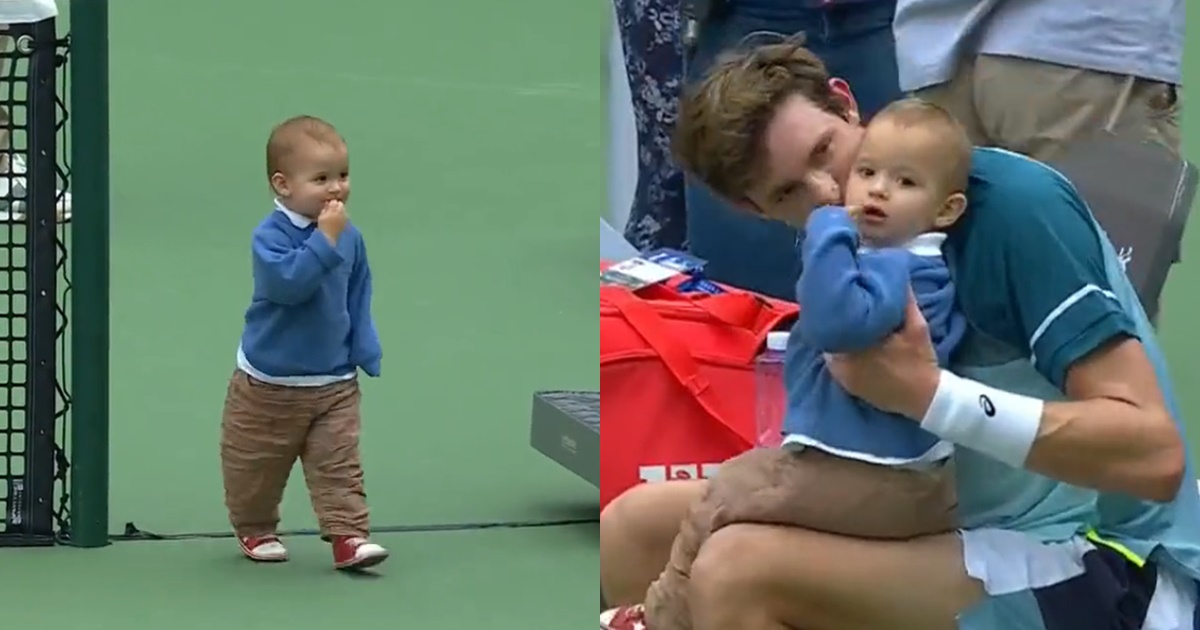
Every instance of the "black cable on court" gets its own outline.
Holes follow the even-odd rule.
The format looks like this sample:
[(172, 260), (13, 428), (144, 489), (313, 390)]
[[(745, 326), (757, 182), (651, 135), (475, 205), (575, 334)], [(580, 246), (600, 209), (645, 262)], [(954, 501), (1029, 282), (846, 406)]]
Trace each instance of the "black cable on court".
[[(492, 521), (403, 525), (372, 527), (372, 533), (426, 533), (510, 529), (523, 529), (567, 527), (600, 523), (598, 517), (583, 518), (507, 521)], [(141, 529), (132, 522), (127, 522), (123, 533), (110, 536), (110, 540), (114, 542), (145, 541), (173, 541), (203, 539), (228, 539), (236, 537), (231, 531), (215, 532), (194, 532), (170, 534), (159, 534)], [(281, 530), (278, 534), (285, 537), (310, 536), (320, 536), (319, 530), (313, 529)]]

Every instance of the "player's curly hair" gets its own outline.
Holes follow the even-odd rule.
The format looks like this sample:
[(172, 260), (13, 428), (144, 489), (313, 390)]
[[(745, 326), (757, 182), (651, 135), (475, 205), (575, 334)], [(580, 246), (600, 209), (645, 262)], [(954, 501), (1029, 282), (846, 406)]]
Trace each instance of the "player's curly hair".
[(675, 161), (682, 169), (701, 180), (718, 194), (730, 199), (742, 199), (762, 167), (765, 129), (780, 105), (792, 95), (801, 95), (823, 110), (845, 119), (847, 106), (830, 89), (830, 76), (824, 64), (804, 46), (800, 38), (790, 38), (781, 43), (762, 45), (729, 53), (721, 57), (703, 80), (686, 91), (681, 100), (672, 146)]

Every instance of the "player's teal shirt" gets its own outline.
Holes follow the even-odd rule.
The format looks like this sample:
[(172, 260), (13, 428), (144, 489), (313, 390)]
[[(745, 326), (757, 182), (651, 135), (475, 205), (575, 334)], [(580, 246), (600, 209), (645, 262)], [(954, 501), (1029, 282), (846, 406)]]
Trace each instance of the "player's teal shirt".
[[(978, 149), (974, 152), (967, 213), (950, 235), (944, 248), (956, 280), (959, 304), (972, 326), (951, 367), (955, 372), (999, 388), (1051, 400), (1062, 399), (1061, 389), (1069, 366), (1106, 342), (1123, 336), (1139, 338), (1156, 369), (1165, 398), (1182, 434), (1183, 428), (1163, 356), (1152, 329), (1110, 243), (1071, 184), (1053, 169), (1039, 162), (999, 149)], [(957, 452), (960, 517), (965, 528), (996, 527), (1026, 532), (1046, 540), (1061, 540), (1091, 529), (1105, 540), (1121, 544), (1139, 558), (1174, 563), (1195, 579), (1200, 579), (1200, 504), (1190, 452), (1185, 480), (1176, 500), (1168, 504), (1149, 503), (1126, 496), (1101, 494), (1007, 466), (962, 447)]]

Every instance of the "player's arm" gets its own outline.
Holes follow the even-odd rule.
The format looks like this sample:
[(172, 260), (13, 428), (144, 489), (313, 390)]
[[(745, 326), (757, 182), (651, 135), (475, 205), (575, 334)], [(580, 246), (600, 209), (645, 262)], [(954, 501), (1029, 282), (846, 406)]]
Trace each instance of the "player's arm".
[(1058, 479), (1103, 490), (1118, 491), (1151, 500), (1166, 501), (1174, 498), (1181, 487), (1185, 464), (1184, 445), (1164, 403), (1154, 371), (1140, 343), (1130, 338), (1112, 340), (1077, 361), (1068, 371), (1065, 391), (1071, 401), (1046, 404), (1036, 438), (1027, 460), (1027, 467)]
[(367, 256), (366, 246), (361, 233), (357, 233), (357, 251), (349, 280), (348, 303), (348, 310), (354, 318), (351, 339), (351, 360), (371, 377), (378, 377), (381, 372), (382, 349), (371, 312), (371, 306), (373, 291), (371, 270)]
[(253, 274), (256, 291), (268, 300), (281, 305), (295, 305), (308, 300), (314, 295), (326, 273), (342, 263), (342, 256), (319, 230), (315, 230), (299, 247), (294, 246), (286, 235), (279, 231), (265, 227), (261, 227), (254, 232), (252, 240)]
[(797, 300), (800, 305), (798, 332), (806, 344), (823, 352), (838, 353), (857, 351), (874, 345), (895, 331), (903, 321), (909, 293), (908, 269), (904, 256), (893, 252), (881, 252), (860, 256), (858, 232), (854, 222), (844, 208), (826, 207), (815, 210), (807, 222), (805, 238), (801, 247), (803, 270), (797, 285)]
[(1020, 220), (994, 227), (1003, 286), (1017, 333), (1029, 346), (1037, 369), (1066, 394), (1067, 402), (1048, 402), (1004, 392), (943, 372), (921, 424), (942, 437), (993, 455), (1005, 461), (1072, 484), (1159, 501), (1171, 500), (1180, 489), (1185, 462), (1183, 442), (1166, 406), (1156, 374), (1131, 322), (1110, 290), (1100, 244), (1075, 192), (1063, 184), (1026, 201), (1038, 212), (1020, 213)]

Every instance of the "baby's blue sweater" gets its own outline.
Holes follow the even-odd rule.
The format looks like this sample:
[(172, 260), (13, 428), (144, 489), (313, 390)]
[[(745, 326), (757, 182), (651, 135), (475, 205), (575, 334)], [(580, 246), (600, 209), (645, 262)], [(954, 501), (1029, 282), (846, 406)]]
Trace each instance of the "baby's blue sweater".
[(344, 376), (355, 374), (359, 368), (372, 377), (378, 376), (381, 368), (382, 349), (371, 314), (372, 283), (365, 245), (361, 233), (352, 225), (347, 225), (334, 246), (312, 221), (278, 209), (265, 218), (253, 231), (252, 246), (254, 288), (251, 303), (245, 314), (245, 325), (241, 340), (241, 353), (255, 370), (271, 377)]
[(850, 395), (836, 383), (824, 364), (823, 354), (854, 352), (877, 345), (903, 324), (910, 286), (927, 321), (940, 364), (945, 365), (966, 331), (966, 318), (955, 308), (953, 283), (940, 249), (944, 234), (922, 234), (907, 247), (860, 251), (858, 231), (852, 219), (843, 208), (827, 207), (816, 210), (809, 218), (801, 251), (803, 271), (796, 288), (801, 312), (790, 336), (784, 367), (787, 394), (786, 441), (816, 447), (833, 454), (880, 464), (897, 465), (940, 459), (952, 453), (952, 448), (908, 419), (883, 412)]

